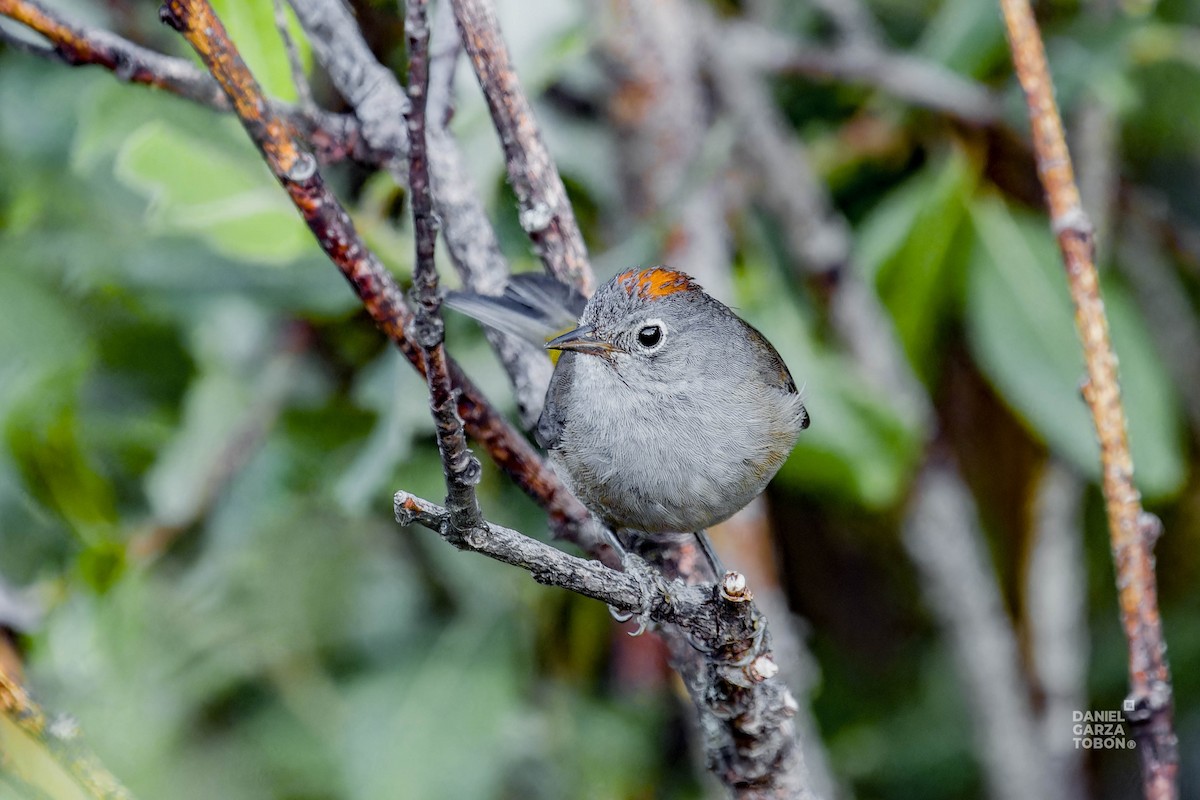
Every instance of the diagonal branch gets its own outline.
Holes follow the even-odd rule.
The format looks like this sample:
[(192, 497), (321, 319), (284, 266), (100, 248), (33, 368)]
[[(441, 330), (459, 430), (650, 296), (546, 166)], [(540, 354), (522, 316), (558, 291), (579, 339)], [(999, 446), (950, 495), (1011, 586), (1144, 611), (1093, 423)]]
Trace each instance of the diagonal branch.
[(520, 205), (520, 224), (530, 237), (546, 269), (560, 280), (589, 296), (596, 286), (583, 240), (561, 178), (543, 140), (532, 110), (513, 68), (507, 46), (501, 36), (491, 0), (452, 0), (461, 37), (486, 99), (505, 154), (509, 179)]
[(1116, 357), (1109, 338), (1108, 323), (1093, 261), (1093, 236), (1090, 222), (1082, 207), (1037, 24), (1027, 0), (1000, 0), (1017, 75), (1026, 96), (1039, 175), (1047, 196), (1051, 222), (1063, 257), (1087, 370), (1083, 394), (1091, 412), (1101, 450), (1102, 487), (1106, 502), (1122, 625), (1127, 639), (1133, 711), (1127, 714), (1139, 746), (1146, 797), (1161, 800), (1177, 797), (1178, 747), (1173, 725), (1172, 688), (1157, 598), (1153, 546), (1162, 529), (1158, 518), (1144, 511), (1133, 478), (1133, 464), (1129, 449), (1126, 419), (1121, 399)]
[[(131, 42), (110, 32), (75, 22), (33, 0), (0, 0), (0, 15), (11, 18), (50, 41), (51, 47), (23, 44), (23, 50), (72, 66), (96, 65), (109, 70), (121, 81), (158, 88), (218, 111), (230, 111), (232, 106), (216, 81), (184, 59), (164, 55)], [(359, 123), (353, 116), (336, 114), (318, 109), (300, 109), (281, 102), (271, 101), (272, 110), (308, 139), (321, 163), (332, 163), (348, 157), (367, 164), (379, 163), (385, 156), (384, 152), (368, 145), (361, 134)]]
[[(223, 88), (243, 126), (317, 238), (318, 243), (351, 284), (374, 321), (418, 370), (423, 370), (422, 349), (406, 334), (413, 317), (395, 280), (362, 241), (343, 207), (326, 185), (311, 156), (299, 149), (286, 124), (266, 103), (261, 90), (234, 47), (223, 26), (205, 0), (169, 0), (160, 12), (163, 20), (182, 33)], [(547, 510), (568, 538), (577, 537), (588, 522), (587, 510), (566, 489), (529, 443), (501, 417), (451, 360), (447, 369), (458, 392), (457, 406), (467, 430), (517, 484)]]
[(480, 465), (467, 446), (462, 423), (454, 406), (454, 393), (448, 370), (435, 255), (437, 224), (434, 214), (426, 142), (426, 110), (429, 87), (429, 24), (427, 16), (427, 0), (407, 0), (405, 26), (409, 60), (408, 94), (411, 106), (408, 118), (409, 148), (409, 179), (416, 251), (413, 272), (413, 291), (416, 307), (411, 328), (412, 336), (421, 346), (438, 446), (446, 482), (450, 524), (455, 533), (481, 528), (484, 524), (474, 487), (480, 478)]

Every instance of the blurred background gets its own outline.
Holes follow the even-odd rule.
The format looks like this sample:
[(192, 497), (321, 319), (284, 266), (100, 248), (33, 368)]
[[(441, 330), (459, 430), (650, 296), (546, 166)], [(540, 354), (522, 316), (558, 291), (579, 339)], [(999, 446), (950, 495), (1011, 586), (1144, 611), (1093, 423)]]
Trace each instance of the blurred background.
[[(454, 551), (429, 532), (394, 525), (390, 494), (399, 487), (435, 500), (444, 492), (423, 383), (376, 331), (233, 119), (90, 69), (73, 70), (0, 43), (0, 622), (10, 632), (1, 657), (51, 711), (70, 712), (103, 762), (139, 796), (183, 798), (692, 798), (716, 795), (698, 760), (689, 703), (653, 635), (630, 639), (600, 604), (534, 584), (524, 572)], [(1091, 422), (1078, 392), (1084, 370), (1058, 254), (1046, 218), (997, 5), (977, 0), (751, 1), (501, 0), (500, 22), (603, 279), (630, 265), (665, 262), (690, 272), (771, 338), (802, 385), (814, 421), (763, 500), (713, 534), (728, 566), (744, 570), (770, 614), (818, 786), (836, 798), (1010, 797), (1025, 764), (1048, 797), (1125, 798), (1141, 791), (1136, 751), (1075, 747), (1071, 712), (1120, 710), (1128, 682)], [(1200, 6), (1187, 0), (1056, 0), (1037, 7), (1098, 251), (1130, 424), (1137, 484), (1167, 530), (1157, 548), (1162, 612), (1174, 678), (1184, 797), (1200, 797), (1200, 612), (1196, 444), (1200, 421)], [(521, 228), (496, 137), (469, 65), (460, 63), (454, 130), (514, 271), (540, 269)], [(403, 282), (411, 270), (411, 226), (404, 194), (387, 174), (342, 163), (326, 172), (374, 250)], [(297, 98), (268, 0), (213, 2), (257, 76), (276, 98)], [(131, 0), (55, 0), (52, 7), (167, 53), (187, 54), (152, 5)], [(449, 348), (495, 403), (516, 417), (506, 378), (474, 323), (448, 318)], [(545, 516), (486, 461), (480, 496), (488, 518), (546, 538)], [(0, 726), (0, 796), (18, 796), (28, 781), (57, 797), (33, 744)], [(403, 15), (394, 2), (354, 1), (365, 34), (382, 63), (404, 73)], [(293, 25), (319, 103), (345, 108)]]

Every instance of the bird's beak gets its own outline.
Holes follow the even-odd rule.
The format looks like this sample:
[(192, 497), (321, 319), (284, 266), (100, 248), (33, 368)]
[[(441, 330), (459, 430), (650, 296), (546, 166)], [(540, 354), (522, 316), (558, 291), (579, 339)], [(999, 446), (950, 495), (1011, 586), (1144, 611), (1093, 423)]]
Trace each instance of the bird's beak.
[(612, 344), (596, 336), (592, 325), (582, 325), (547, 342), (545, 347), (552, 350), (571, 351), (588, 354), (601, 355), (609, 353), (615, 349)]

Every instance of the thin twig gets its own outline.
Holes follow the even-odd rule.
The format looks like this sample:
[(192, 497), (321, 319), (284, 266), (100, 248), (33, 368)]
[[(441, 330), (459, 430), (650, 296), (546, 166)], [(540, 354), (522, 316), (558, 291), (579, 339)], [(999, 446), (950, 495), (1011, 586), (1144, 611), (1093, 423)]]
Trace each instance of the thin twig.
[(1153, 546), (1161, 531), (1161, 521), (1144, 511), (1135, 484), (1117, 368), (1093, 257), (1092, 229), (1081, 204), (1047, 65), (1043, 43), (1028, 0), (1000, 0), (1016, 71), (1028, 104), (1038, 170), (1048, 201), (1051, 223), (1062, 253), (1088, 374), (1083, 393), (1091, 413), (1100, 444), (1103, 492), (1105, 496), (1122, 624), (1127, 639), (1133, 711), (1127, 715), (1139, 746), (1146, 797), (1161, 800), (1177, 797), (1178, 747), (1173, 722), (1172, 691), (1157, 596)]
[[(236, 51), (225, 30), (205, 0), (170, 0), (160, 13), (166, 22), (183, 34), (225, 90), (243, 126), (317, 238), (318, 243), (351, 284), (374, 321), (419, 371), (423, 369), (422, 349), (406, 335), (412, 317), (398, 285), (358, 235), (347, 212), (326, 185), (312, 157), (300, 150), (285, 124), (264, 102), (262, 91)], [(451, 360), (448, 369), (458, 393), (458, 410), (470, 435), (487, 450), (497, 464), (564, 526), (564, 535), (576, 535), (589, 524), (589, 515), (527, 441), (505, 421)]]
[(415, 258), (413, 273), (413, 293), (415, 305), (411, 329), (412, 338), (421, 346), (438, 444), (444, 471), (451, 528), (458, 533), (484, 528), (482, 515), (474, 488), (480, 478), (480, 465), (468, 448), (461, 421), (455, 408), (453, 387), (448, 373), (435, 253), (438, 226), (434, 213), (426, 145), (426, 108), (429, 86), (429, 24), (427, 16), (427, 0), (407, 0), (405, 26), (409, 60), (408, 91), (411, 106), (408, 118), (409, 144), (409, 183), (414, 224)]
[(302, 112), (309, 113), (317, 108), (303, 65), (298, 48), (289, 31), (290, 22), (287, 15), (284, 0), (272, 0), (275, 24), (284, 47), (292, 75), (293, 83), (297, 92), (298, 103)]
[(541, 135), (531, 108), (513, 68), (507, 46), (501, 36), (491, 0), (452, 0), (461, 37), (486, 99), (505, 154), (509, 180), (520, 204), (520, 224), (530, 237), (547, 271), (589, 296), (595, 288), (595, 282), (581, 233), (566, 194), (565, 187)]
[[(622, 572), (573, 556), (510, 529), (494, 524), (459, 532), (453, 529), (448, 510), (402, 491), (395, 495), (396, 519), (402, 526), (418, 522), (457, 546), (527, 570), (538, 583), (565, 588), (635, 615), (642, 621), (667, 624), (668, 640), (690, 654), (680, 668), (700, 709), (710, 769), (740, 798), (812, 798), (802, 757), (798, 751), (792, 717), (797, 703), (780, 679), (762, 618), (742, 575), (729, 571), (718, 585), (690, 585), (681, 580), (671, 580), (635, 556), (629, 556)], [(703, 697), (694, 693), (703, 687)]]
[[(33, 0), (0, 0), (0, 15), (13, 19), (49, 40), (53, 46), (48, 48), (25, 43), (22, 47), (25, 51), (72, 66), (96, 65), (109, 70), (121, 81), (155, 87), (218, 111), (231, 111), (231, 104), (214, 79), (185, 60), (164, 55), (135, 44), (112, 33), (73, 21)], [(284, 118), (309, 141), (321, 163), (332, 163), (349, 157), (366, 164), (376, 164), (386, 156), (383, 152), (367, 145), (360, 133), (359, 121), (352, 116), (337, 114), (313, 108), (311, 112), (272, 100), (272, 112)]]
[(99, 800), (132, 800), (133, 796), (104, 766), (83, 742), (77, 723), (67, 716), (50, 719), (43, 709), (31, 698), (26, 690), (4, 670), (0, 668), (0, 713), (33, 740), (45, 748), (49, 754), (79, 785), (90, 796)]

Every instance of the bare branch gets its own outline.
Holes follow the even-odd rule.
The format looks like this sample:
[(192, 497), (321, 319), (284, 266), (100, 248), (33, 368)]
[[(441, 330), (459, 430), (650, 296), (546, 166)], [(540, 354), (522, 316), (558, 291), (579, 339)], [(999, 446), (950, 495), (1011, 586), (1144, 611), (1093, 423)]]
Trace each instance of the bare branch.
[[(422, 350), (406, 334), (413, 317), (398, 285), (358, 235), (346, 211), (326, 185), (311, 156), (299, 149), (283, 121), (265, 104), (261, 90), (249, 72), (208, 3), (203, 0), (171, 0), (163, 7), (162, 18), (183, 34), (225, 90), (243, 126), (317, 238), (318, 243), (351, 284), (374, 321), (418, 370), (423, 370)], [(458, 410), (470, 435), (477, 440), (516, 483), (545, 507), (567, 537), (577, 537), (591, 524), (586, 509), (572, 496), (528, 442), (503, 419), (451, 360), (447, 368), (458, 393)]]
[[(96, 65), (109, 70), (121, 81), (155, 87), (219, 111), (231, 111), (231, 106), (221, 88), (213, 78), (183, 59), (167, 56), (140, 46), (109, 32), (72, 21), (32, 0), (0, 0), (0, 14), (21, 23), (52, 42), (50, 49), (22, 42), (25, 51), (72, 66)], [(351, 116), (335, 114), (317, 109), (297, 109), (287, 104), (271, 101), (273, 114), (283, 118), (307, 139), (321, 163), (332, 163), (349, 157), (367, 164), (377, 163), (385, 156), (381, 150), (368, 146), (361, 135), (358, 120)]]
[(1001, 108), (999, 98), (986, 87), (931, 61), (907, 54), (891, 52), (873, 40), (857, 39), (831, 47), (802, 42), (779, 32), (745, 21), (731, 21), (724, 26), (725, 45), (738, 61), (756, 70), (871, 86), (907, 102), (978, 125), (999, 121)]
[(763, 618), (757, 610), (742, 574), (728, 571), (718, 586), (689, 584), (668, 578), (635, 556), (628, 556), (623, 573), (571, 555), (495, 523), (462, 532), (454, 530), (447, 510), (402, 491), (395, 495), (396, 519), (402, 526), (418, 522), (459, 547), (529, 571), (538, 583), (565, 588), (636, 615), (643, 621), (667, 624), (664, 630), (700, 715), (710, 770), (740, 798), (812, 798), (802, 757), (796, 744), (793, 719), (797, 703), (778, 676)]
[(393, 74), (376, 61), (345, 3), (340, 0), (289, 0), (317, 55), (342, 97), (350, 104), (362, 126), (362, 135), (373, 147), (393, 156), (384, 166), (403, 169), (403, 160), (407, 154), (407, 135), (405, 117), (408, 112), (408, 99)]
[(1086, 677), (1089, 646), (1086, 601), (1086, 570), (1082, 539), (1081, 511), (1083, 486), (1080, 480), (1063, 466), (1051, 460), (1041, 475), (1034, 504), (1033, 542), (1024, 583), (1032, 666), (1043, 701), (1041, 713), (1042, 743), (1048, 757), (1048, 795), (1065, 800), (1084, 800), (1087, 796), (1084, 759), (1085, 753), (1063, 731), (1073, 712), (1086, 707)]
[(989, 787), (989, 796), (997, 800), (1019, 800), (1048, 796), (1038, 743), (1040, 734), (1033, 717), (1026, 686), (1019, 669), (1017, 645), (985, 549), (969, 493), (955, 472), (942, 465), (930, 464), (921, 476), (903, 528), (903, 542), (920, 575), (926, 602), (945, 631), (965, 690)]
[(284, 47), (301, 109), (307, 112), (317, 108), (304, 70), (299, 51), (289, 31), (289, 21), (283, 0), (272, 0), (275, 24)]
[(415, 254), (413, 273), (413, 293), (416, 307), (411, 326), (412, 338), (422, 347), (424, 366), (430, 394), (430, 403), (446, 483), (450, 528), (457, 533), (481, 529), (484, 524), (474, 487), (480, 479), (480, 465), (468, 448), (462, 423), (455, 408), (453, 389), (448, 371), (437, 269), (434, 256), (438, 228), (434, 214), (426, 145), (426, 108), (429, 85), (429, 24), (427, 16), (427, 0), (407, 0), (405, 26), (409, 63), (408, 94), (411, 106), (408, 118), (409, 146), (409, 183), (414, 224)]
[(1102, 486), (1106, 502), (1122, 625), (1127, 639), (1133, 710), (1128, 716), (1139, 746), (1146, 797), (1161, 800), (1177, 797), (1178, 746), (1173, 723), (1172, 690), (1157, 596), (1153, 546), (1161, 531), (1161, 522), (1143, 510), (1139, 494), (1133, 482), (1133, 468), (1117, 370), (1093, 257), (1092, 228), (1080, 202), (1039, 30), (1027, 0), (1000, 0), (1017, 75), (1027, 99), (1039, 176), (1046, 192), (1052, 226), (1062, 253), (1088, 374), (1083, 393), (1091, 412), (1101, 450)]
[(29, 695), (25, 689), (4, 670), (0, 667), (0, 713), (26, 735), (43, 747), (89, 796), (98, 800), (132, 800), (133, 796), (104, 766), (83, 742), (76, 722), (68, 717), (50, 718), (45, 712)]
[(596, 287), (585, 246), (562, 181), (542, 137), (531, 108), (513, 68), (507, 46), (501, 36), (491, 0), (452, 0), (461, 37), (486, 99), (505, 154), (509, 179), (520, 205), (520, 224), (531, 239), (547, 271), (589, 296)]

